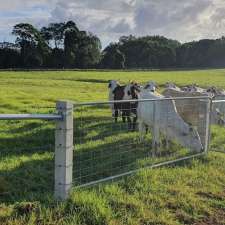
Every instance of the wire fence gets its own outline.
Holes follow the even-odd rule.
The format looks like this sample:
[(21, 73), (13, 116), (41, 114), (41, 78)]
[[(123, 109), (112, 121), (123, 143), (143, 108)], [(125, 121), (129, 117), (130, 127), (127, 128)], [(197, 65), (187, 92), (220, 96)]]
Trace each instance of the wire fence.
[(141, 100), (126, 102), (121, 101), (115, 102), (91, 103), (74, 105), (74, 138), (75, 150), (74, 154), (73, 181), (75, 186), (86, 186), (119, 177), (125, 175), (142, 168), (155, 166), (174, 162), (203, 154), (207, 151), (208, 143), (210, 98), (200, 97), (198, 98), (185, 98), (150, 100)]
[[(9, 180), (15, 188), (11, 197), (7, 196), (7, 199), (17, 199), (25, 194), (25, 190), (34, 194), (37, 189), (49, 192), (54, 182), (54, 172), (55, 174), (55, 196), (63, 199), (67, 197), (72, 184), (76, 187), (88, 186), (130, 174), (142, 168), (152, 168), (177, 162), (205, 154), (210, 146), (210, 150), (225, 152), (225, 146), (224, 137), (225, 133), (224, 120), (225, 111), (223, 111), (225, 100), (212, 100), (207, 97), (189, 97), (187, 98), (170, 98), (107, 102), (74, 104), (74, 116), (72, 103), (58, 101), (56, 107), (35, 107), (31, 109), (32, 114), (28, 115), (24, 114), (15, 120), (18, 115), (1, 115), (0, 122), (0, 175)], [(29, 116), (29, 120), (23, 119)], [(31, 181), (35, 176), (35, 182)]]
[(215, 117), (216, 115), (217, 119), (216, 121), (214, 118), (212, 118), (211, 128), (210, 141), (210, 149), (211, 151), (215, 151), (225, 153), (225, 97), (224, 95), (220, 95), (215, 97), (212, 102), (212, 117)]

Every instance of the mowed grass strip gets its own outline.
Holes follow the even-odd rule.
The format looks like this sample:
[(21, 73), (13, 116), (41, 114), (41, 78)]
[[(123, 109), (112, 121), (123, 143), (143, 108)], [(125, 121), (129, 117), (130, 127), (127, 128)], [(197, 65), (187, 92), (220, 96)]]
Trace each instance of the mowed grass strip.
[[(114, 182), (87, 189), (74, 189), (68, 201), (61, 203), (55, 202), (53, 198), (54, 152), (54, 125), (47, 122), (42, 123), (33, 121), (22, 122), (10, 122), (2, 121), (0, 130), (0, 224), (144, 224), (225, 224), (225, 154), (211, 152), (208, 156), (183, 163), (174, 166), (151, 170), (143, 170), (136, 174)], [(164, 83), (171, 82), (181, 85), (196, 83), (203, 87), (214, 86), (225, 88), (225, 70), (198, 70), (200, 71), (138, 72), (101, 72), (97, 71), (91, 72), (0, 72), (0, 113), (28, 113), (41, 112), (45, 113), (54, 112), (55, 101), (59, 99), (68, 99), (78, 102), (107, 100), (108, 95), (107, 82), (111, 79), (118, 80), (122, 83), (127, 83), (131, 80), (135, 80), (141, 83), (151, 80), (156, 81), (162, 89)], [(106, 122), (105, 115), (109, 116), (109, 112), (106, 107), (103, 111), (98, 110), (82, 112), (82, 117), (87, 118), (86, 124), (88, 131), (82, 138), (88, 142), (85, 146), (88, 151), (93, 147), (101, 150), (102, 142), (98, 140), (104, 134), (107, 144), (113, 143), (115, 133), (110, 138), (110, 132), (106, 133), (107, 124), (105, 124), (105, 131), (101, 131), (100, 123)], [(223, 149), (225, 141), (225, 128), (213, 127), (211, 136), (213, 149)], [(122, 138), (131, 138), (137, 134), (123, 134)], [(79, 154), (86, 148), (80, 148)], [(140, 165), (146, 163), (139, 161)], [(93, 118), (94, 122), (89, 119)]]

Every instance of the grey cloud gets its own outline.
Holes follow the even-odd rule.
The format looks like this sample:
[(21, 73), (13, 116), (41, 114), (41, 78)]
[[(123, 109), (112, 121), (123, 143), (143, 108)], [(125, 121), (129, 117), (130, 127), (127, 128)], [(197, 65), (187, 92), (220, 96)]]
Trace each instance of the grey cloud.
[(9, 1), (1, 1), (0, 8), (0, 10), (5, 10), (9, 11), (18, 10), (28, 10), (28, 8), (33, 7), (39, 5), (51, 6), (51, 5), (56, 3), (59, 0), (11, 0)]
[(30, 22), (37, 26), (45, 25), (50, 22), (56, 22), (70, 20), (74, 20), (81, 29), (87, 30), (98, 35), (103, 41), (103, 45), (107, 45), (110, 40), (114, 41), (123, 35), (133, 34), (138, 36), (150, 34), (151, 35), (156, 34), (163, 35), (183, 41), (188, 41), (193, 39), (217, 37), (223, 35), (225, 31), (225, 0), (134, 0), (12, 0), (10, 1), (5, 1), (0, 5), (0, 9), (8, 12), (12, 11), (29, 12), (34, 8), (39, 6), (47, 8), (48, 12), (33, 11), (24, 18), (1, 18), (0, 23), (1, 31), (6, 29), (4, 25), (8, 20), (10, 25), (14, 23), (25, 21)]
[[(202, 20), (202, 16), (206, 16), (206, 11), (211, 7), (212, 11), (216, 11), (219, 0), (169, 0), (118, 0), (79, 0), (75, 1), (69, 0), (67, 1), (59, 0), (55, 10), (52, 12), (52, 20), (57, 20), (57, 18), (67, 18), (74, 19), (82, 29), (87, 29), (100, 36), (117, 37), (120, 35), (127, 35), (132, 34), (139, 35), (156, 34), (163, 35), (183, 41), (200, 38), (204, 34), (206, 33), (207, 28), (206, 24)], [(220, 10), (225, 13), (225, 6)], [(202, 31), (201, 35), (197, 30), (198, 29)], [(208, 37), (213, 36), (208, 33)]]
[(128, 33), (132, 32), (132, 30), (129, 24), (125, 19), (121, 19), (114, 27), (110, 27), (109, 30), (110, 31), (112, 32), (121, 34)]
[(166, 33), (169, 29), (175, 33), (184, 26), (187, 26), (198, 22), (198, 18), (204, 10), (208, 8), (210, 4), (210, 0), (192, 0), (186, 1), (170, 0), (169, 3), (165, 4), (165, 1), (160, 0), (156, 2), (152, 1), (145, 1), (139, 5), (135, 12), (136, 33), (140, 33), (144, 34), (151, 33), (164, 33), (166, 36)]

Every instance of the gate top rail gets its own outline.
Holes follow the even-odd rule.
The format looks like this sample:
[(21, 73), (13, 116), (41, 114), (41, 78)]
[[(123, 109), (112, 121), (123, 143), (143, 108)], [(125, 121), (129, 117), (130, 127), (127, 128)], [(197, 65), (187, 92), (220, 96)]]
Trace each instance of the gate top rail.
[(62, 115), (54, 114), (0, 114), (0, 120), (60, 120), (62, 119)]
[(109, 104), (131, 102), (131, 103), (140, 102), (154, 101), (158, 101), (175, 100), (180, 100), (195, 99), (199, 99), (199, 100), (203, 99), (207, 99), (212, 100), (212, 98), (208, 96), (198, 96), (194, 97), (173, 97), (154, 99), (140, 99), (124, 100), (108, 101), (91, 102), (89, 102), (81, 103), (72, 101), (75, 107), (78, 106), (85, 106), (100, 105)]
[(225, 100), (214, 100), (211, 102), (216, 103), (222, 103), (223, 102), (224, 104)]

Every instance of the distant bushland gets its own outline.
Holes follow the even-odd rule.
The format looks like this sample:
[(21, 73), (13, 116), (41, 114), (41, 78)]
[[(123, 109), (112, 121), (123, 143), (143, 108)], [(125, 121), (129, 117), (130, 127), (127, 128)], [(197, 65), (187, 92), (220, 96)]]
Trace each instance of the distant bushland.
[(161, 36), (150, 36), (136, 37), (132, 35), (121, 37), (118, 42), (111, 43), (103, 49), (99, 38), (95, 35), (87, 31), (83, 31), (78, 28), (75, 22), (70, 21), (58, 23), (51, 23), (47, 26), (40, 29), (35, 28), (32, 24), (24, 23), (16, 24), (13, 28), (12, 33), (16, 38), (15, 43), (4, 42), (0, 43), (0, 69), (18, 68), (29, 69), (109, 69), (144, 69), (187, 68), (218, 68), (225, 67), (225, 36), (218, 39), (206, 39), (184, 43)]

